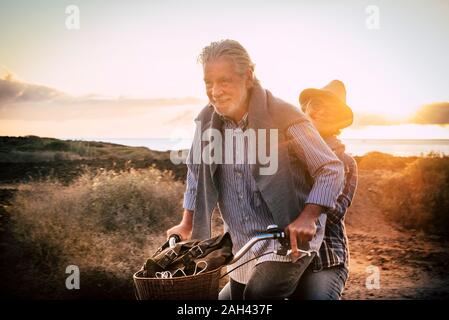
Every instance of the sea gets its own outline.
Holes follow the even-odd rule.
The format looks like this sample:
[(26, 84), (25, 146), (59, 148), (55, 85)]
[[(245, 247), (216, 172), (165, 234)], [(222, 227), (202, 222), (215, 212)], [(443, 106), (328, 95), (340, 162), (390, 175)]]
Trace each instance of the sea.
[[(361, 156), (374, 151), (391, 154), (397, 156), (424, 156), (432, 153), (442, 155), (449, 155), (449, 139), (425, 139), (419, 140), (395, 139), (341, 139), (346, 146), (347, 153), (357, 156)], [(93, 141), (98, 141), (107, 142), (129, 146), (133, 146), (146, 147), (153, 150), (162, 151), (189, 149), (192, 143), (192, 139), (177, 139), (155, 138), (85, 138), (80, 140)]]

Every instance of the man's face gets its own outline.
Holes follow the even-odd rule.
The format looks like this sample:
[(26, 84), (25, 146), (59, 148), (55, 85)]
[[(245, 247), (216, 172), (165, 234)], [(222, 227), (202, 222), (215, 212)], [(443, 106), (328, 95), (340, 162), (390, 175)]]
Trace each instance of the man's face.
[(218, 60), (206, 63), (204, 66), (204, 80), (205, 82), (207, 95), (216, 112), (224, 116), (226, 116), (236, 121), (240, 120), (247, 110), (247, 104), (248, 90), (250, 86), (250, 70), (244, 76), (238, 74), (232, 61), (224, 58), (219, 58)]

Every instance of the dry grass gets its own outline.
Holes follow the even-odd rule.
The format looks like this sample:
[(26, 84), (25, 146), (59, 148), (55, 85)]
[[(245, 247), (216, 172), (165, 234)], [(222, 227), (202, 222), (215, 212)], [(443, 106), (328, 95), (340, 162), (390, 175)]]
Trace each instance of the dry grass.
[(80, 160), (84, 158), (79, 155), (74, 153), (62, 151), (43, 151), (39, 152), (25, 151), (13, 151), (6, 153), (0, 153), (0, 162), (18, 163), (29, 162), (39, 162), (62, 161), (67, 161)]
[[(26, 298), (93, 298), (133, 299), (132, 275), (152, 252), (164, 241), (165, 230), (179, 221), (184, 185), (165, 172), (151, 168), (142, 170), (129, 169), (121, 172), (101, 170), (97, 172), (86, 172), (67, 186), (52, 180), (22, 184), (12, 202), (8, 212), (11, 218), (11, 231), (14, 238), (13, 244), (2, 257), (10, 263), (16, 278), (9, 286), (15, 290), (14, 296)], [(382, 169), (380, 193), (376, 194), (375, 200), (390, 218), (407, 228), (420, 229), (427, 233), (449, 233), (449, 157), (430, 156), (421, 158), (399, 158), (377, 153), (358, 159), (360, 169), (372, 172)], [(65, 287), (65, 268), (69, 265), (78, 265), (81, 273), (81, 290), (68, 291)], [(214, 222), (214, 230), (220, 230), (220, 225)]]
[(379, 169), (384, 170), (391, 170), (396, 171), (404, 169), (409, 164), (415, 161), (419, 157), (400, 157), (380, 152), (370, 152), (365, 155), (356, 157), (354, 158), (357, 160), (359, 169), (366, 170), (375, 170)]
[[(28, 281), (35, 298), (59, 298), (71, 296), (75, 297), (116, 298), (132, 298), (132, 275), (163, 240), (166, 228), (177, 222), (182, 209), (182, 195), (184, 188), (182, 183), (174, 181), (170, 174), (152, 168), (145, 170), (131, 170), (118, 173), (110, 171), (86, 172), (73, 183), (68, 186), (62, 186), (57, 181), (36, 182), (22, 185), (11, 206), (12, 210), (11, 215), (14, 235), (29, 256), (21, 260), (21, 275), (24, 282)], [(65, 267), (72, 264), (76, 265), (80, 268), (81, 278), (81, 290), (69, 291), (65, 288)]]
[(408, 164), (405, 169), (393, 174), (383, 185), (382, 204), (385, 209), (388, 216), (406, 228), (421, 230), (427, 233), (442, 234), (449, 236), (449, 157), (442, 157), (435, 155), (420, 158)]

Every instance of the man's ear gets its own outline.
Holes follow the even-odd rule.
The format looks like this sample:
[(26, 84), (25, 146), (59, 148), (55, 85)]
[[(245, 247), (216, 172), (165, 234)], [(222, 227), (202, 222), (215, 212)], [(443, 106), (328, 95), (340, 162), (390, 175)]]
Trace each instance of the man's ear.
[(254, 72), (250, 69), (248, 68), (246, 72), (246, 86), (248, 90), (254, 86)]

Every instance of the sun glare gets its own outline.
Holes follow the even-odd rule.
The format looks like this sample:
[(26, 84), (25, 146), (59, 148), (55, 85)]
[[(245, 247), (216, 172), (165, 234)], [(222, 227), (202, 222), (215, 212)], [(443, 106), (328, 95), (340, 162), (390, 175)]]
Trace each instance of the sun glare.
[(449, 125), (429, 125), (407, 124), (402, 124), (398, 125), (374, 126), (368, 126), (357, 128), (351, 128), (345, 129), (341, 135), (341, 138), (348, 139), (418, 139), (416, 140), (425, 139), (449, 139)]

